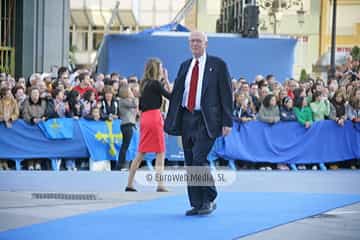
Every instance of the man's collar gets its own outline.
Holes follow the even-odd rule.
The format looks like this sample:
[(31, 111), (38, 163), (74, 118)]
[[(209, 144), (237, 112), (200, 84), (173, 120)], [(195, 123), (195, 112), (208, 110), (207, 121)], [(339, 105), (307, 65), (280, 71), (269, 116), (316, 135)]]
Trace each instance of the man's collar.
[(193, 58), (195, 61), (196, 59), (200, 61), (198, 62), (201, 62), (205, 60), (207, 55), (206, 51), (205, 50), (202, 56), (199, 56), (201, 57), (197, 59), (194, 55)]

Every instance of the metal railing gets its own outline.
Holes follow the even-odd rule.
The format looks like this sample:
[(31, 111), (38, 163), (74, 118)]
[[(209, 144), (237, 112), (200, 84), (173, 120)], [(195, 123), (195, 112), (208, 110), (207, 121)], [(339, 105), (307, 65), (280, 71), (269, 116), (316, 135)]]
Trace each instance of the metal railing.
[(15, 70), (15, 48), (7, 47), (0, 47), (0, 72), (5, 72), (14, 76)]

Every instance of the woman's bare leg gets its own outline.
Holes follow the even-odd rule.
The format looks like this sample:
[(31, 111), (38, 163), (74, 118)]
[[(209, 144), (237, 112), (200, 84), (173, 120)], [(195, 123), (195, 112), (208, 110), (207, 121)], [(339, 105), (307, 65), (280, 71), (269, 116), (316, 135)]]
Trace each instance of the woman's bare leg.
[[(156, 174), (162, 174), (164, 170), (165, 158), (165, 153), (163, 152), (161, 153), (157, 153), (156, 155), (156, 159), (155, 166)], [(157, 188), (161, 190), (165, 190), (164, 183), (161, 181), (158, 182), (158, 186)]]
[(132, 161), (131, 166), (129, 171), (128, 182), (127, 187), (133, 188), (133, 183), (136, 171), (139, 167), (144, 157), (145, 153), (142, 153), (138, 152), (134, 160)]

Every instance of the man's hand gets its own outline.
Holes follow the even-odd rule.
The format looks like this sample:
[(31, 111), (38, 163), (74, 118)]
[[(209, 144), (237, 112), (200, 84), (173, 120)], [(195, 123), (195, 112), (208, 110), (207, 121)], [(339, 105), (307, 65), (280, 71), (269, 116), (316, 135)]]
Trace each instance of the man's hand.
[(222, 135), (225, 137), (226, 136), (231, 132), (232, 128), (231, 127), (227, 127), (225, 125), (222, 129)]

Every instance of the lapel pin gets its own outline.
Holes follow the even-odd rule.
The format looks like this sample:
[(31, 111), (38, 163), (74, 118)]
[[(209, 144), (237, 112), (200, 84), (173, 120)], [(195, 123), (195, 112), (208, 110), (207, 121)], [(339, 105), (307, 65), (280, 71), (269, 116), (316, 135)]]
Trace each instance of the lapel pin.
[(212, 72), (213, 70), (213, 68), (209, 68), (209, 71)]

